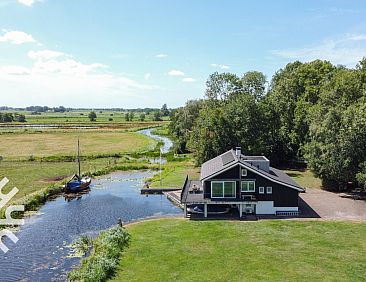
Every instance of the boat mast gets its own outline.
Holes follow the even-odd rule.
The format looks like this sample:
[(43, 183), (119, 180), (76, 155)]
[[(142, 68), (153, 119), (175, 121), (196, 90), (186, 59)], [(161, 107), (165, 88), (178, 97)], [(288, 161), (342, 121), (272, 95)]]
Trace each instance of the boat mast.
[(79, 172), (78, 176), (81, 177), (81, 173), (80, 160), (80, 150), (79, 137), (78, 139), (78, 158), (77, 156), (78, 162), (78, 174)]

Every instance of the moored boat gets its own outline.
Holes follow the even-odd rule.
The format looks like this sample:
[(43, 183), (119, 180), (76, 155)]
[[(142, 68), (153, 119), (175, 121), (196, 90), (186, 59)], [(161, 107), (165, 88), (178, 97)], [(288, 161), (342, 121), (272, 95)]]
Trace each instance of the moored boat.
[(81, 173), (80, 156), (80, 147), (79, 138), (78, 141), (78, 153), (77, 157), (78, 165), (78, 174), (76, 174), (66, 183), (65, 188), (65, 192), (70, 193), (75, 193), (88, 189), (91, 183), (91, 177), (81, 177)]

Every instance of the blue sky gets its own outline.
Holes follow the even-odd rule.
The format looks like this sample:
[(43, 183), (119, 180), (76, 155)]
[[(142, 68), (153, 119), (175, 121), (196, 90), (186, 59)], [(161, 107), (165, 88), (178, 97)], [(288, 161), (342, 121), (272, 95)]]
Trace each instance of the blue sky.
[(206, 79), (213, 72), (232, 72), (240, 75), (248, 71), (255, 70), (263, 72), (269, 81), (276, 70), (295, 60), (309, 61), (317, 58), (352, 67), (366, 55), (366, 1), (233, 1), (201, 0), (177, 1), (105, 0), (101, 1), (79, 0), (0, 0), (0, 104), (11, 106), (39, 105), (81, 107), (159, 107), (165, 102), (171, 107), (182, 106), (188, 99), (203, 98)]

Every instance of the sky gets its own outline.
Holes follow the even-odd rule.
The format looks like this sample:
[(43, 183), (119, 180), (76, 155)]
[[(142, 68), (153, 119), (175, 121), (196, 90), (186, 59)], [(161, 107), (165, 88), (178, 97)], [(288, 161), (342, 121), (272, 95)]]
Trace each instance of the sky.
[(297, 60), (304, 62), (320, 59), (352, 68), (366, 55), (366, 1), (339, 1), (321, 0), (295, 1), (193, 0), (153, 0), (0, 0), (0, 105), (19, 107), (38, 105), (92, 108), (132, 108), (159, 107), (166, 102), (172, 108), (183, 106), (186, 100), (203, 98), (207, 78), (214, 72), (231, 72), (240, 76), (245, 72), (254, 70), (263, 72), (269, 81), (275, 72), (290, 62)]

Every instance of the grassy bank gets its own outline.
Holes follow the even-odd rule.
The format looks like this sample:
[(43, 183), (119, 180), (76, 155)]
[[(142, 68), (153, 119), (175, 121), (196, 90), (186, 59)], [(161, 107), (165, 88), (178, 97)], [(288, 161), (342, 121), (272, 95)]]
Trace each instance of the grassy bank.
[(68, 281), (93, 281), (95, 282), (104, 281), (113, 275), (117, 267), (124, 248), (128, 246), (130, 237), (126, 230), (118, 225), (100, 233), (96, 239), (92, 241), (92, 250), (90, 255), (82, 261), (80, 267), (72, 271), (68, 275)]
[(163, 219), (159, 220), (148, 221), (128, 226), (128, 230), (131, 235), (131, 242), (130, 247), (120, 261), (119, 271), (113, 281), (259, 281), (364, 281), (366, 274), (365, 266), (366, 262), (364, 239), (366, 235), (366, 224), (346, 222), (326, 222), (286, 221), (282, 220), (253, 222), (225, 221), (193, 221), (173, 219)]

